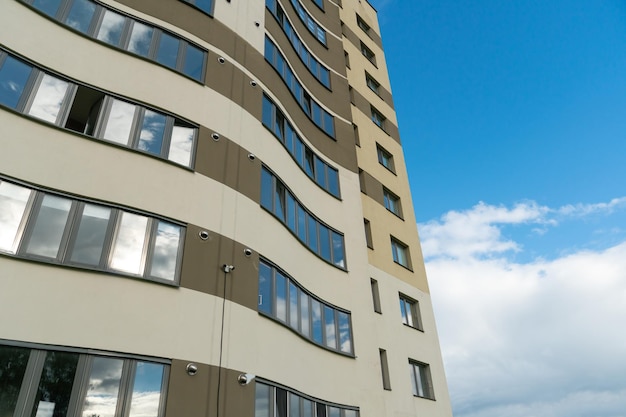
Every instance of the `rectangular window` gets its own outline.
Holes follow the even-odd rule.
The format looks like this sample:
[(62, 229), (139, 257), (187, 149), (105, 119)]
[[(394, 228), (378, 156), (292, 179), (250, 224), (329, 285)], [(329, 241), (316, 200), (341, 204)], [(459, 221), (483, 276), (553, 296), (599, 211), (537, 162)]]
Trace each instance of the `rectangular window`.
[(403, 324), (417, 329), (422, 330), (421, 318), (420, 318), (418, 302), (400, 293), (399, 298), (400, 304), (400, 308), (402, 319)]
[(391, 236), (391, 244), (393, 261), (398, 264), (408, 269), (411, 269), (411, 266), (408, 246)]
[(370, 49), (362, 42), (360, 42), (360, 49), (362, 53), (362, 55), (366, 57), (370, 62), (376, 66), (376, 63), (375, 56), (374, 52)]
[(370, 280), (371, 284), (371, 288), (373, 304), (374, 311), (378, 313), (382, 313), (380, 298), (379, 290), (378, 281), (372, 278)]
[(374, 250), (373, 243), (371, 229), (370, 221), (366, 219), (364, 219), (364, 226), (366, 242), (367, 247)]
[(361, 147), (360, 140), (359, 132), (358, 127), (356, 124), (353, 124), (353, 129), (355, 140), (355, 142), (356, 146)]
[(25, 223), (25, 216), (32, 192), (30, 189), (6, 182), (0, 181), (0, 251), (11, 253), (15, 253), (20, 231)]
[(212, 15), (213, 9), (213, 0), (182, 0), (193, 5), (207, 14)]
[(371, 107), (371, 120), (380, 128), (384, 131), (385, 131), (385, 126), (386, 118), (377, 110), (372, 106)]
[(33, 69), (31, 66), (0, 51), (0, 104), (16, 110)]
[(387, 390), (391, 390), (390, 376), (386, 350), (382, 349), (379, 349), (379, 354), (381, 370), (382, 378), (383, 389)]
[[(0, 377), (0, 415), (5, 416), (58, 416), (75, 415), (90, 416), (147, 415), (158, 417), (163, 415), (169, 369), (169, 365), (129, 358), (72, 352), (24, 348), (0, 345), (0, 363), (11, 371), (4, 377)], [(76, 410), (70, 414), (70, 409)]]
[(378, 144), (376, 145), (377, 151), (378, 162), (386, 168), (393, 173), (395, 173), (395, 168), (392, 154)]
[(264, 380), (260, 381), (257, 379), (255, 390), (255, 408), (254, 417), (297, 417), (359, 417), (359, 412), (357, 408), (335, 404), (330, 404), (322, 400), (312, 398), (286, 387), (279, 387), (270, 385), (270, 383)]
[(366, 79), (366, 83), (369, 89), (371, 90), (378, 95), (379, 95), (379, 90), (380, 84), (371, 76), (366, 72), (365, 75)]
[(349, 55), (347, 51), (344, 51), (344, 57), (345, 65), (349, 70), (350, 66), (350, 62)]
[(364, 32), (369, 36), (370, 36), (370, 27), (357, 13), (356, 18), (357, 24), (359, 27)]
[(434, 395), (429, 365), (427, 364), (411, 360), (409, 360), (409, 366), (413, 395), (416, 396), (430, 399), (434, 399)]
[(402, 213), (401, 209), (400, 198), (393, 193), (387, 189), (383, 187), (384, 204), (387, 209), (398, 217), (402, 217)]

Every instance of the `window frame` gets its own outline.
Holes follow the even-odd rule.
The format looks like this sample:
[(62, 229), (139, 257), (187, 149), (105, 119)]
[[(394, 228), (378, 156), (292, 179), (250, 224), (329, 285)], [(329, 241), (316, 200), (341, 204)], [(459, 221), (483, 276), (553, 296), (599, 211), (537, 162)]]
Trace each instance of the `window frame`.
[[(430, 370), (430, 365), (413, 359), (408, 360), (411, 379), (413, 396), (431, 400), (435, 400), (434, 390), (432, 380), (432, 376)], [(420, 387), (422, 392), (423, 395), (420, 395)]]
[(387, 188), (383, 186), (383, 199), (384, 205), (387, 210), (392, 213), (397, 217), (403, 220), (403, 215), (400, 196), (398, 196)]
[(374, 52), (366, 45), (361, 40), (360, 43), (360, 50), (362, 55), (371, 63), (376, 67), (377, 67), (376, 60), (376, 56)]
[(357, 26), (367, 35), (367, 36), (371, 38), (371, 26), (365, 22), (365, 21), (357, 12), (356, 17)]
[(389, 171), (395, 175), (395, 166), (394, 161), (393, 154), (388, 151), (383, 147), (380, 144), (376, 143), (377, 153), (377, 157), (379, 164), (386, 168)]
[(180, 0), (183, 2), (194, 7), (196, 9), (212, 17), (214, 12), (215, 2), (215, 0), (210, 0), (211, 4), (209, 10), (207, 10), (202, 7), (200, 7), (196, 4), (198, 0)]
[(380, 83), (376, 80), (366, 71), (365, 70), (365, 75), (366, 83), (367, 87), (378, 96), (380, 97), (380, 87), (381, 87)]
[(386, 133), (386, 124), (387, 118), (378, 110), (374, 107), (375, 106), (370, 105), (371, 115), (371, 121), (378, 127)]
[[(392, 256), (393, 262), (411, 271), (412, 271), (411, 257), (410, 256), (409, 246), (405, 244), (395, 237), (391, 236), (391, 240)], [(402, 257), (406, 263), (402, 263)], [(399, 253), (403, 254), (400, 257)]]
[(401, 316), (403, 325), (423, 332), (423, 325), (420, 312), (419, 305), (418, 301), (402, 293), (399, 293), (400, 314)]

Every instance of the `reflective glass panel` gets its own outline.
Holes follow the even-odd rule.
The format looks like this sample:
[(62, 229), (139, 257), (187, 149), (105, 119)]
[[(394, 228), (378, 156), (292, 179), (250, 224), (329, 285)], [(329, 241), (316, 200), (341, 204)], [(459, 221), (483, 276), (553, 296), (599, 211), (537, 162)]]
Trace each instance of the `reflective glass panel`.
[(286, 198), (286, 217), (287, 225), (289, 229), (295, 232), (296, 230), (296, 220), (295, 216), (296, 204), (294, 197), (291, 193), (287, 193)]
[(213, 0), (195, 0), (195, 5), (202, 10), (209, 14), (212, 12), (212, 6)]
[(138, 149), (144, 151), (154, 154), (159, 155), (161, 154), (163, 139), (165, 131), (166, 117), (165, 115), (149, 110), (145, 110), (139, 138)]
[(172, 68), (176, 68), (178, 52), (179, 48), (180, 40), (162, 31), (158, 47), (156, 61), (168, 67)]
[(110, 267), (113, 269), (134, 274), (140, 274), (141, 272), (143, 254), (146, 237), (146, 231), (148, 223), (148, 218), (146, 217), (122, 211), (116, 238), (113, 245)]
[(315, 178), (317, 183), (322, 187), (326, 189), (327, 188), (326, 175), (326, 165), (320, 158), (316, 157), (315, 158)]
[(256, 382), (255, 401), (255, 417), (270, 417), (270, 387), (266, 385)]
[(344, 240), (343, 236), (336, 232), (331, 231), (333, 251), (333, 263), (337, 266), (341, 268), (345, 268)]
[(330, 236), (330, 232), (328, 228), (322, 224), (319, 224), (319, 238), (320, 254), (323, 259), (330, 260), (331, 258)]
[(89, 0), (74, 0), (71, 8), (65, 21), (66, 24), (75, 29), (86, 34), (89, 29), (96, 8), (96, 4)]
[(303, 404), (302, 411), (302, 417), (313, 417), (313, 409), (314, 411), (313, 402), (311, 401), (303, 398), (302, 401), (302, 406)]
[(355, 410), (344, 410), (344, 417), (357, 417), (357, 411)]
[(307, 234), (306, 223), (306, 213), (301, 205), (297, 204), (297, 219), (298, 229), (297, 234), (298, 232), (298, 237), (301, 241), (306, 243)]
[(78, 354), (61, 352), (55, 352), (49, 351), (47, 353), (32, 412), (30, 413), (31, 417), (66, 417), (79, 356)]
[(272, 298), (271, 283), (272, 271), (270, 267), (264, 263), (260, 261), (259, 268), (259, 297), (258, 306), (259, 310), (267, 314), (272, 314)]
[(151, 267), (150, 272), (150, 276), (173, 281), (175, 278), (177, 267), (178, 253), (180, 245), (181, 233), (181, 227), (164, 221), (159, 221), (157, 228)]
[(281, 221), (285, 222), (285, 197), (286, 191), (284, 185), (277, 181), (276, 182), (275, 198), (274, 207), (274, 212), (278, 217)]
[(335, 311), (331, 308), (327, 306), (324, 306), (325, 333), (326, 345), (331, 348), (336, 349), (337, 345), (336, 341), (335, 318)]
[(298, 287), (291, 282), (289, 284), (289, 323), (291, 327), (297, 330), (298, 328)]
[(328, 189), (331, 193), (332, 194), (336, 196), (339, 196), (339, 184), (338, 175), (337, 171), (329, 167), (328, 167), (327, 171), (328, 185)]
[(31, 194), (31, 190), (20, 186), (5, 182), (0, 182), (0, 250), (15, 253), (13, 247), (16, 235), (20, 226), (28, 200)]
[(336, 407), (329, 406), (328, 408), (328, 412), (327, 417), (340, 417), (340, 409)]
[(72, 204), (71, 200), (51, 195), (45, 195), (41, 204), (26, 250), (27, 253), (40, 256), (52, 258), (56, 258), (66, 225), (70, 209)]
[(153, 35), (154, 30), (152, 27), (148, 26), (134, 20), (133, 24), (128, 47), (128, 51), (129, 51), (144, 57), (147, 57), (149, 53)]
[(267, 209), (271, 211), (273, 206), (273, 177), (266, 169), (262, 169), (261, 180), (261, 205)]
[(352, 353), (352, 345), (350, 323), (350, 319), (349, 315), (343, 312), (338, 311), (337, 314), (338, 318), (339, 336), (339, 347), (342, 352)]
[(304, 291), (300, 291), (300, 326), (301, 332), (304, 336), (309, 337), (310, 333), (309, 312), (309, 297)]
[(32, 4), (34, 7), (46, 14), (53, 17), (55, 16), (58, 10), (62, 0), (34, 0)]
[(324, 127), (323, 127), (325, 132), (331, 137), (335, 138), (334, 125), (334, 121), (333, 116), (326, 112), (324, 112), (323, 117)]
[(111, 141), (125, 145), (128, 145), (136, 109), (135, 105), (123, 101), (112, 99), (112, 103), (110, 113), (107, 120), (103, 138)]
[(292, 393), (289, 393), (289, 417), (301, 417), (300, 408), (300, 397)]
[(183, 66), (183, 73), (197, 80), (201, 80), (202, 78), (205, 58), (204, 52), (198, 48), (187, 43), (184, 65)]
[(15, 109), (23, 92), (25, 86), (32, 71), (32, 67), (14, 58), (7, 56), (3, 64), (0, 68), (0, 104), (5, 105), (11, 108)]
[(99, 265), (111, 213), (109, 208), (91, 204), (85, 204), (78, 228), (72, 253), (70, 260), (73, 262), (95, 266)]
[(42, 79), (28, 114), (43, 120), (53, 123), (57, 120), (58, 115), (69, 85), (69, 83), (49, 75), (45, 74)]
[(170, 146), (168, 156), (169, 160), (185, 166), (191, 166), (191, 158), (196, 128), (181, 124), (177, 121), (175, 121), (170, 142)]
[(87, 393), (85, 399), (82, 410), (82, 417), (91, 417), (95, 416), (102, 417), (114, 417), (117, 405), (118, 393), (119, 393), (123, 364), (123, 360), (110, 358), (98, 357), (94, 357), (92, 361)]
[(164, 365), (145, 362), (137, 362), (130, 409), (129, 417), (154, 417), (158, 416), (162, 386), (164, 369)]
[(110, 10), (105, 10), (99, 30), (95, 38), (114, 46), (119, 46), (126, 18), (123, 16)]
[(308, 246), (316, 253), (318, 253), (318, 243), (317, 230), (318, 222), (312, 216), (308, 216)]
[(273, 119), (273, 111), (274, 107), (273, 105), (265, 95), (263, 98), (263, 104), (262, 121), (265, 126), (271, 129), (272, 129)]
[(286, 278), (276, 270), (275, 277), (276, 299), (276, 317), (282, 321), (286, 323), (287, 315), (287, 306), (286, 302), (287, 296), (287, 285)]
[(12, 417), (14, 413), (15, 408), (30, 354), (30, 349), (7, 346), (0, 346), (0, 417)]
[(313, 340), (321, 344), (323, 341), (321, 310), (321, 306), (320, 302), (314, 299), (311, 299), (311, 304), (312, 326), (312, 332)]

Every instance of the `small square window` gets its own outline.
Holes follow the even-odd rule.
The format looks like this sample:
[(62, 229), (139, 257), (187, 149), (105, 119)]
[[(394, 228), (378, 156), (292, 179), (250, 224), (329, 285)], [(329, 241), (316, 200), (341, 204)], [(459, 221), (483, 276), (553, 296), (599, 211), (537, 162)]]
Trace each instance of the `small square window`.
[(357, 24), (369, 37), (370, 35), (370, 26), (357, 14), (356, 16)]
[(369, 48), (362, 42), (360, 44), (360, 48), (362, 53), (372, 64), (376, 65), (375, 55), (373, 51)]
[(434, 395), (429, 365), (417, 361), (409, 360), (409, 364), (411, 377), (413, 395), (424, 398), (434, 399)]
[(384, 204), (385, 208), (400, 218), (402, 214), (400, 202), (400, 198), (386, 188), (383, 188)]
[(402, 294), (399, 295), (401, 317), (402, 315), (402, 322), (403, 324), (417, 329), (422, 330), (421, 319), (419, 312), (419, 306), (417, 301), (410, 298)]
[(395, 168), (392, 154), (377, 144), (377, 152), (378, 162), (390, 171), (394, 173), (395, 173)]
[(379, 95), (379, 90), (380, 84), (371, 76), (366, 72), (365, 75), (366, 79), (366, 83), (369, 89), (371, 90), (378, 95)]
[(391, 244), (393, 261), (398, 264), (410, 270), (411, 266), (408, 246), (391, 236)]
[(373, 107), (371, 107), (371, 118), (374, 123), (384, 131), (385, 131), (385, 126), (386, 118), (377, 110)]

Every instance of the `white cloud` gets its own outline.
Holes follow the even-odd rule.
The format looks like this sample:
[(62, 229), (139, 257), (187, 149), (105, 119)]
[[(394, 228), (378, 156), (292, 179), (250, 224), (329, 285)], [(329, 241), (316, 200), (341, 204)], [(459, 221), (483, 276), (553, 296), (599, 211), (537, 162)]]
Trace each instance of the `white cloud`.
[(469, 210), (449, 212), (440, 219), (420, 226), (430, 283), (450, 390), (456, 417), (532, 417), (626, 417), (626, 337), (623, 330), (626, 319), (626, 241), (601, 251), (580, 251), (551, 260), (534, 259), (526, 263), (514, 263), (507, 258), (508, 252), (524, 250), (519, 243), (506, 237), (503, 228), (508, 225), (555, 227), (558, 219), (610, 212), (625, 205), (625, 198), (605, 203), (552, 209), (528, 202), (509, 208), (481, 203)]

